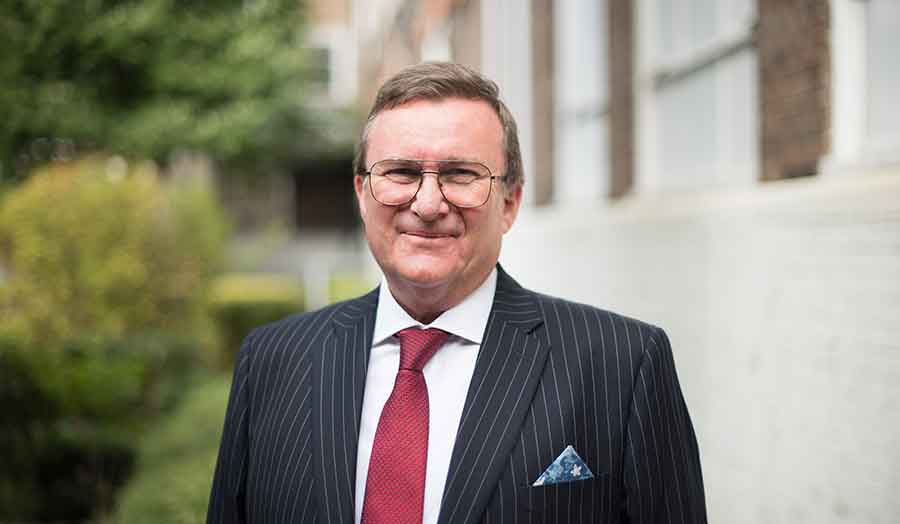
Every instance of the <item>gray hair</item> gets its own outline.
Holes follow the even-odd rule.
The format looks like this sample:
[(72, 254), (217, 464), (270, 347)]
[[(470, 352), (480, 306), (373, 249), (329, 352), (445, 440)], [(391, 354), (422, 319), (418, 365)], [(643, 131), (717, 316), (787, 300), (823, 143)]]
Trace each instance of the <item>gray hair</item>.
[(506, 170), (504, 181), (508, 192), (525, 183), (516, 124), (514, 118), (507, 107), (499, 97), (499, 89), (496, 83), (486, 78), (475, 70), (460, 64), (444, 62), (425, 62), (404, 68), (384, 83), (379, 90), (357, 144), (353, 167), (355, 174), (363, 174), (366, 169), (366, 155), (368, 136), (374, 120), (380, 113), (414, 101), (425, 100), (437, 101), (449, 98), (458, 98), (484, 101), (493, 108), (502, 125)]

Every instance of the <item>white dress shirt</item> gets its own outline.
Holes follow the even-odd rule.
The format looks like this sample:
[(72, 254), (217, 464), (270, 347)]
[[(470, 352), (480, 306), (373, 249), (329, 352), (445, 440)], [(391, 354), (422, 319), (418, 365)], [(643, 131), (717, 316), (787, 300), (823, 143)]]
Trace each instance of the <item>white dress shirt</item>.
[(469, 386), (496, 290), (497, 272), (496, 267), (481, 286), (456, 306), (443, 313), (429, 325), (424, 325), (412, 318), (395, 300), (385, 280), (381, 284), (362, 407), (356, 472), (355, 497), (355, 522), (359, 523), (361, 519), (369, 463), (376, 431), (383, 407), (392, 392), (399, 366), (400, 346), (394, 334), (408, 327), (437, 328), (452, 334), (423, 368), (429, 399), (429, 427), (423, 513), (423, 524), (435, 524), (438, 519), (440, 506), (456, 436)]

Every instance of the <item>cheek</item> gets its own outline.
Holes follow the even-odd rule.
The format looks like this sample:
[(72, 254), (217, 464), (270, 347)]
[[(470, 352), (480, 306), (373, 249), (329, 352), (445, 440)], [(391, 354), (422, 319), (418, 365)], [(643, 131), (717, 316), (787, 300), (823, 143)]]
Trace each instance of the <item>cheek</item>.
[(369, 243), (374, 246), (379, 245), (390, 245), (394, 240), (394, 235), (392, 223), (393, 218), (393, 214), (385, 210), (383, 206), (378, 205), (371, 202), (364, 203), (365, 210), (362, 217)]
[(497, 216), (493, 213), (474, 213), (469, 216), (464, 215), (466, 226), (466, 237), (465, 248), (468, 252), (468, 256), (478, 257), (486, 253), (495, 242), (495, 238), (499, 235), (498, 229), (503, 225), (500, 221), (503, 217)]

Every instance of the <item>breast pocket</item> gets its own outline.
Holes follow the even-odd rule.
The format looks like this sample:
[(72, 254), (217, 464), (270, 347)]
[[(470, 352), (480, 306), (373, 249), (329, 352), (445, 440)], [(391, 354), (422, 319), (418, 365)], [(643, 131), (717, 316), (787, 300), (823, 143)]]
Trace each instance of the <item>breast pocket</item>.
[(520, 493), (523, 501), (529, 510), (530, 522), (536, 523), (553, 522), (583, 522), (588, 523), (605, 522), (602, 518), (604, 511), (604, 498), (608, 496), (608, 485), (605, 473), (589, 479), (539, 486), (530, 486), (522, 487)]

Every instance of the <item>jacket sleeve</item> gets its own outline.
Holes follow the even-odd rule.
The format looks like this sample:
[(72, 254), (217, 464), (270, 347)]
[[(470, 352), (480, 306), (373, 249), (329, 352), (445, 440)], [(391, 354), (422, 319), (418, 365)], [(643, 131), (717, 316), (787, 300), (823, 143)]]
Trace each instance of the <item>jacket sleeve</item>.
[(237, 356), (216, 467), (213, 480), (207, 515), (207, 524), (247, 523), (245, 500), (248, 456), (249, 365), (253, 333), (244, 342)]
[(697, 441), (677, 377), (670, 343), (664, 331), (657, 328), (645, 343), (641, 362), (636, 375), (626, 429), (625, 446), (625, 471), (626, 509), (629, 523), (707, 523), (705, 499)]

